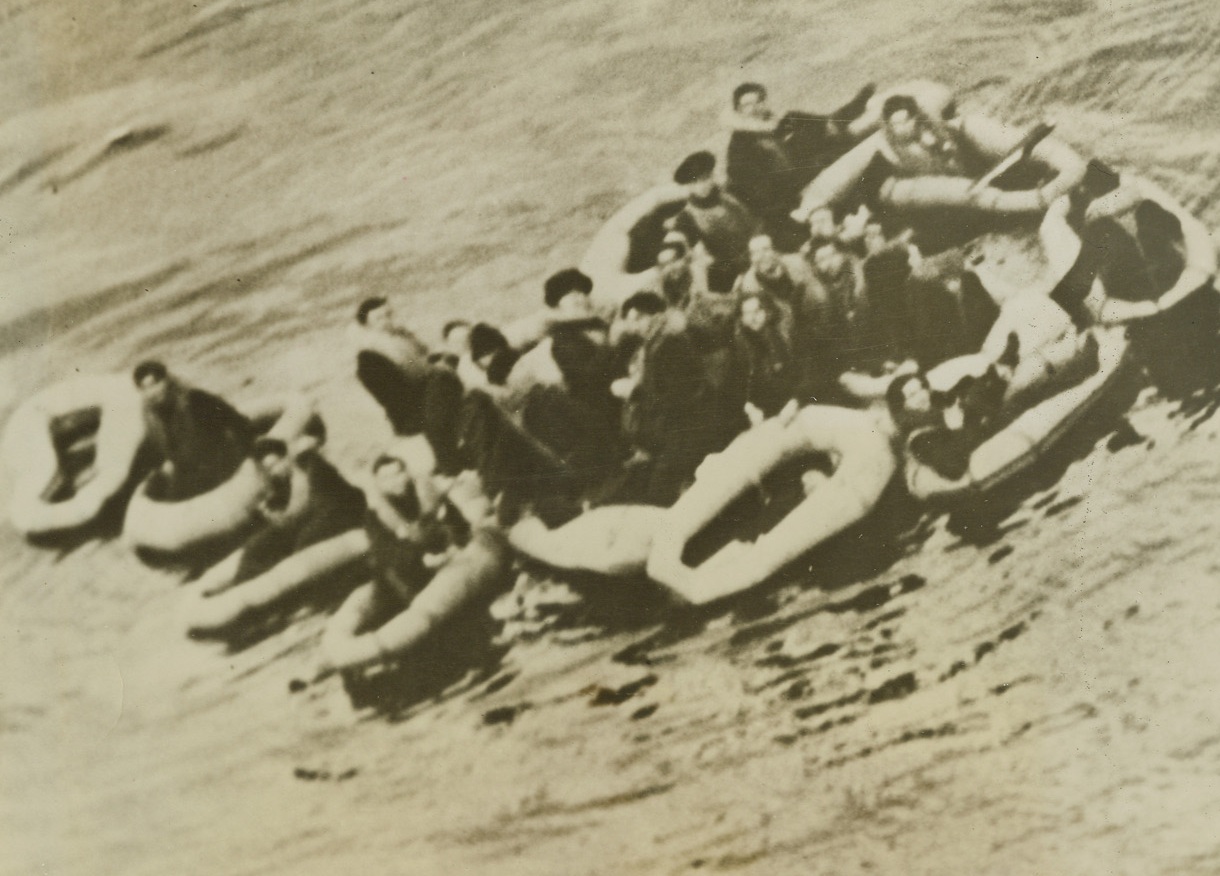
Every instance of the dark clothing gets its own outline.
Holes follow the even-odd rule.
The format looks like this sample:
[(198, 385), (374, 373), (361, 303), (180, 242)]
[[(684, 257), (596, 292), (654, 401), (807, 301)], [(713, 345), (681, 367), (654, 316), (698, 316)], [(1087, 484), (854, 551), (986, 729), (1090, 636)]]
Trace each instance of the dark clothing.
[(452, 547), (462, 547), (470, 541), (471, 533), (469, 525), (447, 500), (431, 513), (409, 523), (409, 531), (403, 536), (391, 529), (372, 508), (364, 514), (364, 526), (369, 539), (369, 560), (380, 603), (391, 602), (400, 611), (406, 608), (430, 581), (435, 572), (424, 563), (425, 554), (442, 554)]
[(383, 409), (395, 434), (405, 436), (419, 434), (423, 428), (423, 400), (430, 368), (422, 367), (403, 368), (381, 352), (362, 350), (357, 355), (356, 377)]
[(534, 503), (534, 510), (549, 523), (555, 519), (550, 506), (563, 507), (579, 492), (579, 481), (560, 456), (513, 422), (486, 393), (475, 390), (468, 393), (463, 401), (457, 430), (456, 457), (460, 469), (478, 471), (488, 496), (501, 496), (500, 509), (502, 517), (511, 518), (523, 504)]
[(1100, 278), (1108, 296), (1125, 301), (1154, 300), (1172, 287), (1186, 266), (1180, 248), (1184, 239), (1180, 220), (1156, 202), (1145, 199), (1129, 212), (1117, 217), (1104, 217), (1088, 223), (1081, 232), (1081, 251), (1073, 265), (1050, 295), (1069, 315), (1079, 329), (1092, 324), (1093, 316), (1084, 305), (1095, 278)]
[(357, 377), (365, 388), (382, 407), (396, 436), (409, 436), (422, 434), (427, 438), (437, 458), (439, 472), (452, 475), (461, 469), (456, 464), (456, 432), (464, 391), (460, 379), (450, 368), (440, 365), (402, 367), (379, 352), (364, 350), (357, 355)]
[(714, 398), (706, 379), (703, 360), (687, 332), (677, 330), (666, 324), (657, 324), (636, 355), (640, 357), (641, 377), (635, 392), (624, 408), (624, 431), (627, 438), (647, 457), (628, 474), (623, 501), (631, 500), (664, 506), (672, 505), (693, 475), (695, 468), (708, 453), (721, 449), (736, 430), (736, 422), (731, 433), (717, 411)]
[(734, 339), (733, 354), (733, 378), (736, 391), (735, 406), (740, 411), (747, 402), (757, 406), (766, 416), (773, 416), (797, 394), (796, 376), (790, 349), (779, 331), (769, 323), (759, 333), (739, 325)]
[(359, 527), (366, 508), (365, 498), (362, 491), (348, 483), (328, 461), (316, 455), (306, 463), (309, 486), (309, 500), (300, 517), (283, 525), (267, 524), (246, 543), (234, 582), (241, 583), (262, 574), (290, 556), (310, 546)]
[[(992, 366), (979, 378), (965, 377), (947, 393), (933, 393), (933, 403), (942, 424), (917, 430), (910, 436), (907, 447), (913, 458), (950, 480), (957, 480), (967, 473), (972, 453), (980, 444), (1003, 427), (1002, 411), (1008, 384)], [(960, 405), (963, 416), (961, 428), (949, 428), (943, 424), (944, 412), (955, 403)]]
[(172, 472), (158, 479), (155, 498), (166, 501), (181, 501), (215, 489), (232, 475), (246, 458), (255, 435), (255, 429), (249, 420), (221, 398), (199, 389), (171, 382), (165, 402), (154, 409), (145, 408), (149, 445), (160, 459), (172, 465)]
[(749, 267), (748, 246), (750, 238), (761, 229), (757, 219), (732, 195), (716, 191), (711, 197), (704, 199), (689, 198), (684, 208), (675, 217), (676, 226), (688, 239), (702, 243), (713, 260), (708, 269), (708, 285), (715, 291), (729, 291), (738, 276)]

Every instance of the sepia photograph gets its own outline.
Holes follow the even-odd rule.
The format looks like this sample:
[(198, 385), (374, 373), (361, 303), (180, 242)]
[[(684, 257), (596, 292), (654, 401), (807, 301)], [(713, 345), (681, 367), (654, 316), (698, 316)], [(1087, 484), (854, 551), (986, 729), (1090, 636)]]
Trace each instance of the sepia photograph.
[(1210, 876), (1220, 871), (1220, 298), (1216, 285), (1220, 184), (1220, 6), (1213, 0), (292, 0), (0, 0), (0, 876), (297, 876), (343, 874), (514, 876), (848, 876)]

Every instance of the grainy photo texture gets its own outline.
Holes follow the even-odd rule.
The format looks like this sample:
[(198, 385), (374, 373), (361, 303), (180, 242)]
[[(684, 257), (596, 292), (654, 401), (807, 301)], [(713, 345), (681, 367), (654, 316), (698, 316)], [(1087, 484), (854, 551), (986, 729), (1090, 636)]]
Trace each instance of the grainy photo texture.
[(882, 874), (1211, 874), (1220, 870), (1220, 725), (1216, 524), (1220, 511), (1220, 328), (1215, 227), (1220, 214), (1220, 9), (1213, 0), (667, 0), (422, 3), (417, 0), (0, 0), (0, 507), (0, 872), (18, 874)]

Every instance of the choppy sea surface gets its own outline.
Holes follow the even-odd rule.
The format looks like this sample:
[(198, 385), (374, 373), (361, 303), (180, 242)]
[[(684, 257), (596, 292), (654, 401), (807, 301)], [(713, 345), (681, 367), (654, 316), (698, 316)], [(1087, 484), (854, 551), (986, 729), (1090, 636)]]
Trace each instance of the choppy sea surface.
[[(1198, 342), (1196, 387), (1159, 387), (1139, 377), (1018, 486), (963, 516), (909, 510), (814, 555), (809, 573), (707, 611), (680, 610), (646, 584), (534, 581), (500, 604), (499, 641), (454, 675), (392, 700), (329, 683), (289, 692), (312, 665), (324, 616), (311, 613), (238, 650), (184, 640), (174, 620), (184, 568), (148, 568), (101, 529), (70, 544), (36, 549), (5, 528), (0, 543), (0, 872), (17, 874), (592, 873), (1212, 874), (1220, 870), (1220, 547), (1220, 421), (1212, 371), (1220, 346)], [(696, 146), (724, 141), (717, 119), (731, 87), (746, 78), (769, 83), (776, 105), (826, 110), (866, 83), (933, 77), (959, 88), (965, 105), (1024, 123), (1047, 118), (1078, 148), (1158, 181), (1213, 228), (1220, 219), (1220, 7), (1211, 0), (942, 0), (934, 3), (689, 0), (502, 4), (345, 0), (219, 2), (2, 0), (0, 29), (0, 416), (40, 385), (75, 372), (121, 370), (150, 355), (237, 401), (294, 387), (312, 392), (331, 427), (331, 458), (357, 473), (388, 433), (373, 404), (357, 391), (341, 334), (359, 297), (392, 293), (427, 337), (454, 314), (505, 320), (537, 305), (541, 277), (576, 260), (601, 221)]]

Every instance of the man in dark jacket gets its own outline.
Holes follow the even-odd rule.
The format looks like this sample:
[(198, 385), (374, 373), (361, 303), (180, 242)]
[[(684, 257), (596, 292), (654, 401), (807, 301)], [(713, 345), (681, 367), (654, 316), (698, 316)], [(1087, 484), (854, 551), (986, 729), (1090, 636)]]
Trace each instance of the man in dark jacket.
[(184, 500), (212, 490), (230, 477), (246, 457), (255, 433), (252, 423), (223, 399), (182, 382), (169, 373), (164, 363), (149, 360), (139, 363), (133, 371), (133, 380), (142, 395), (150, 445), (160, 462), (158, 489), (160, 499), (170, 501)]
[(804, 229), (788, 215), (799, 203), (801, 190), (816, 175), (850, 148), (855, 139), (847, 130), (847, 123), (859, 117), (875, 89), (870, 85), (861, 90), (850, 102), (829, 115), (792, 111), (777, 121), (768, 104), (765, 86), (748, 81), (735, 89), (729, 123), (732, 130), (727, 152), (726, 173), (728, 191), (759, 217), (782, 249), (793, 251), (805, 237)]
[(710, 152), (702, 151), (691, 154), (681, 162), (674, 174), (674, 181), (686, 187), (687, 203), (674, 220), (675, 228), (691, 241), (702, 245), (710, 259), (707, 275), (709, 288), (722, 293), (729, 290), (738, 276), (748, 267), (748, 241), (759, 229), (758, 219), (733, 196), (722, 191), (714, 178), (715, 158)]

